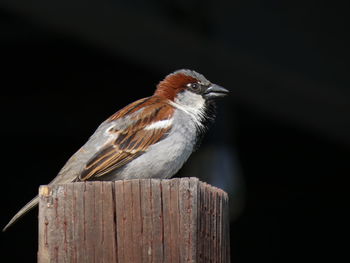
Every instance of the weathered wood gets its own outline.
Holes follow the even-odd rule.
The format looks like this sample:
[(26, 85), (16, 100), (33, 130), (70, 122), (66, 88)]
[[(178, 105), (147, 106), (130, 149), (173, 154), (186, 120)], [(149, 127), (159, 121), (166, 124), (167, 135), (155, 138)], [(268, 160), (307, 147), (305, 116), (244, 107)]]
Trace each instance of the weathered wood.
[(112, 182), (81, 182), (55, 186), (41, 186), (39, 192), (39, 244), (38, 263), (55, 262), (100, 262), (104, 263), (143, 262), (230, 262), (229, 240), (228, 198), (225, 192), (200, 181), (196, 178), (184, 178), (165, 180), (149, 179), (141, 180), (128, 180)]

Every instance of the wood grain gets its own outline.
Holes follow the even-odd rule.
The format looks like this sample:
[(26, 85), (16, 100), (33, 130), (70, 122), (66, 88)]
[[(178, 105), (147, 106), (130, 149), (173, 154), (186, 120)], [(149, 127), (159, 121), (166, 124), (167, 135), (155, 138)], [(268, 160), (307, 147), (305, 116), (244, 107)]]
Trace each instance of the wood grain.
[(167, 180), (150, 179), (138, 180), (127, 180), (112, 182), (79, 182), (56, 186), (41, 186), (39, 192), (39, 242), (38, 263), (55, 262), (100, 262), (104, 263), (155, 262), (230, 262), (230, 255), (228, 205), (228, 195), (223, 191), (200, 181), (196, 178), (179, 178)]

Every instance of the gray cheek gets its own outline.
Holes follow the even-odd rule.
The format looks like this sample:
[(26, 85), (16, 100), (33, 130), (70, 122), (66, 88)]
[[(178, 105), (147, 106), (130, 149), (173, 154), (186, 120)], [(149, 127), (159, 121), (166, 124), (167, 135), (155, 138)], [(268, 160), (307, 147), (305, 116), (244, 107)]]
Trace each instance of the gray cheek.
[(175, 101), (177, 103), (181, 105), (197, 109), (202, 108), (204, 107), (205, 103), (205, 101), (202, 95), (191, 92), (187, 90), (183, 91), (184, 92), (179, 93)]

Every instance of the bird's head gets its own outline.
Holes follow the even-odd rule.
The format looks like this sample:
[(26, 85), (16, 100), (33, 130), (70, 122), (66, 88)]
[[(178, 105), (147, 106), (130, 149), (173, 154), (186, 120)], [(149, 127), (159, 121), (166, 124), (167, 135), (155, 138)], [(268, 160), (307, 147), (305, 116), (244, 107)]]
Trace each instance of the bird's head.
[(155, 92), (155, 95), (163, 97), (168, 99), (173, 102), (183, 106), (190, 107), (201, 107), (205, 105), (207, 101), (212, 101), (213, 99), (227, 95), (228, 91), (224, 88), (212, 83), (206, 79), (203, 75), (196, 72), (192, 70), (185, 69), (181, 69), (174, 72), (166, 76), (164, 80), (159, 83)]

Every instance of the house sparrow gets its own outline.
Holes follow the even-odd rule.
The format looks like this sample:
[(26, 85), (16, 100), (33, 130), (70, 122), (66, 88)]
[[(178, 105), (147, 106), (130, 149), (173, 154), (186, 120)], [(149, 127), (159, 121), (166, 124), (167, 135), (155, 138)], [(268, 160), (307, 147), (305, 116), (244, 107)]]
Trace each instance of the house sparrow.
[[(191, 70), (181, 69), (166, 76), (164, 80), (159, 83), (153, 96), (141, 99), (128, 105), (114, 114), (101, 124), (89, 139), (68, 161), (49, 185), (63, 184), (76, 181), (99, 180), (106, 180), (110, 181), (126, 179), (147, 178), (169, 178), (178, 172), (198, 144), (200, 136), (206, 130), (208, 120), (215, 118), (212, 109), (214, 104), (213, 99), (224, 96), (228, 93), (228, 90), (210, 82), (203, 75)], [(4, 231), (28, 211), (38, 204), (38, 197), (35, 197), (15, 215), (2, 231)]]

